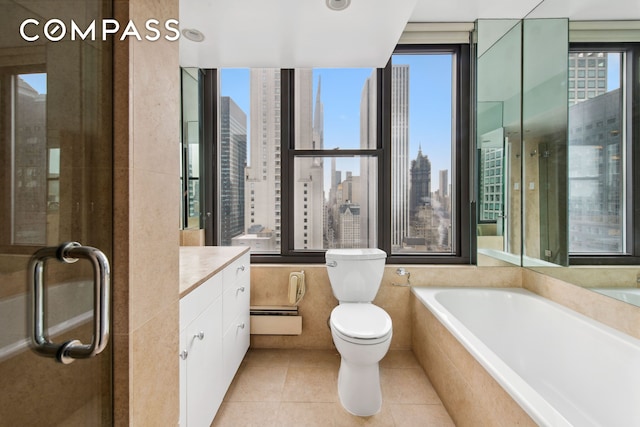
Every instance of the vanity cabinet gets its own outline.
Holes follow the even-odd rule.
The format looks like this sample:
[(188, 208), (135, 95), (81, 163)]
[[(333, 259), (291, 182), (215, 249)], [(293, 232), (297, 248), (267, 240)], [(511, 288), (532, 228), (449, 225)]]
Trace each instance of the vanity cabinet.
[(222, 271), (223, 279), (223, 305), (222, 309), (223, 317), (223, 339), (222, 343), (223, 355), (223, 381), (227, 388), (231, 382), (249, 346), (250, 340), (250, 286), (249, 255), (245, 254)]
[(228, 388), (249, 346), (249, 315), (250, 273), (249, 254), (245, 253), (228, 262), (209, 278), (180, 299), (180, 425), (192, 427), (209, 426), (214, 418)]

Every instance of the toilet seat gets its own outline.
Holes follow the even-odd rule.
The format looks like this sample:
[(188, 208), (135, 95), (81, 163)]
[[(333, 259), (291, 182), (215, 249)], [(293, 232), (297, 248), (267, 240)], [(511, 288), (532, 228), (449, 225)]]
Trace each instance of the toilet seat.
[(330, 325), (333, 331), (341, 338), (346, 341), (358, 344), (367, 345), (376, 344), (388, 340), (392, 333), (392, 322), (390, 316), (381, 308), (373, 304), (367, 303), (344, 303), (335, 307), (332, 312), (330, 318)]

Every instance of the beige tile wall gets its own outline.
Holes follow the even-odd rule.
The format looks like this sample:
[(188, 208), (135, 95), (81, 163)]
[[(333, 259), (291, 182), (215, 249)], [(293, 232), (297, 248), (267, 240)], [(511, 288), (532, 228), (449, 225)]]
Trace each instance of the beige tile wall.
[[(523, 269), (523, 287), (578, 312), (630, 335), (640, 339), (640, 308), (624, 302), (605, 296), (593, 291), (529, 269)], [(598, 276), (595, 272), (600, 269), (592, 269), (592, 274)], [(607, 269), (602, 269), (603, 274), (608, 274)]]
[(180, 246), (205, 246), (205, 235), (203, 229), (186, 229), (184, 230), (180, 230)]
[[(338, 303), (332, 293), (325, 266), (317, 265), (252, 265), (251, 276), (251, 305), (286, 305), (288, 292), (288, 276), (290, 272), (304, 270), (306, 275), (307, 292), (299, 307), (299, 311), (303, 318), (303, 330), (300, 336), (274, 336), (252, 335), (251, 346), (255, 348), (288, 348), (329, 349), (333, 347), (330, 330), (327, 324), (331, 311)], [(410, 284), (420, 286), (521, 286), (521, 275), (519, 267), (505, 267), (498, 269), (469, 266), (403, 266), (410, 274)], [(381, 286), (374, 303), (386, 310), (392, 318), (393, 326), (393, 334), (391, 349), (410, 349), (412, 328), (410, 305), (410, 288), (393, 284), (406, 284), (407, 276), (400, 276), (396, 274), (397, 265), (387, 265), (385, 270)]]
[[(114, 41), (114, 270), (113, 280), (114, 302), (114, 389), (115, 425), (153, 426), (158, 425), (177, 425), (179, 416), (178, 356), (179, 210), (179, 173), (178, 150), (180, 94), (180, 79), (178, 59), (178, 43), (161, 39), (155, 42), (139, 41), (131, 36), (126, 42)], [(115, 16), (121, 24), (131, 19), (139, 24), (153, 17), (163, 23), (168, 18), (178, 18), (178, 2), (174, 0), (115, 0), (114, 5)]]

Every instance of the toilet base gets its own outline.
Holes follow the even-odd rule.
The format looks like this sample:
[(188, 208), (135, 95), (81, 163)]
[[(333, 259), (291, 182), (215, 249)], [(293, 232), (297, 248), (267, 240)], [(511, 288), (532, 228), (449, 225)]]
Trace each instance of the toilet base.
[(377, 414), (381, 410), (382, 400), (378, 363), (364, 365), (351, 363), (343, 358), (341, 358), (338, 380), (338, 392), (341, 404), (350, 413), (357, 416), (369, 416)]

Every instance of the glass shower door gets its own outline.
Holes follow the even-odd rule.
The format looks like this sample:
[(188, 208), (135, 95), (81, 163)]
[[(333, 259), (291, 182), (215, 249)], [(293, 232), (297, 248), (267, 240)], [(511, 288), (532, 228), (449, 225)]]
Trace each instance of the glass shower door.
[[(0, 390), (0, 425), (21, 426), (41, 425), (96, 426), (112, 424), (111, 346), (107, 344), (110, 314), (101, 312), (95, 298), (95, 281), (100, 275), (92, 258), (72, 245), (56, 253), (62, 242), (77, 242), (100, 250), (107, 260), (112, 256), (112, 79), (110, 42), (62, 39), (56, 42), (48, 40), (41, 31), (49, 19), (59, 19), (68, 24), (72, 21), (82, 26), (111, 14), (110, 1), (59, 1), (54, 8), (47, 2), (17, 1), (3, 4), (0, 31)], [(31, 34), (41, 33), (39, 39), (31, 43), (22, 39), (19, 32), (20, 23), (32, 17), (41, 24), (30, 27)], [(108, 307), (109, 297), (105, 288), (103, 292), (102, 307)], [(101, 336), (96, 336), (96, 315), (102, 322), (97, 329)], [(102, 349), (101, 354), (77, 360), (73, 356), (92, 356)], [(57, 349), (58, 344), (68, 343), (66, 349)], [(45, 349), (36, 350), (38, 339)]]

